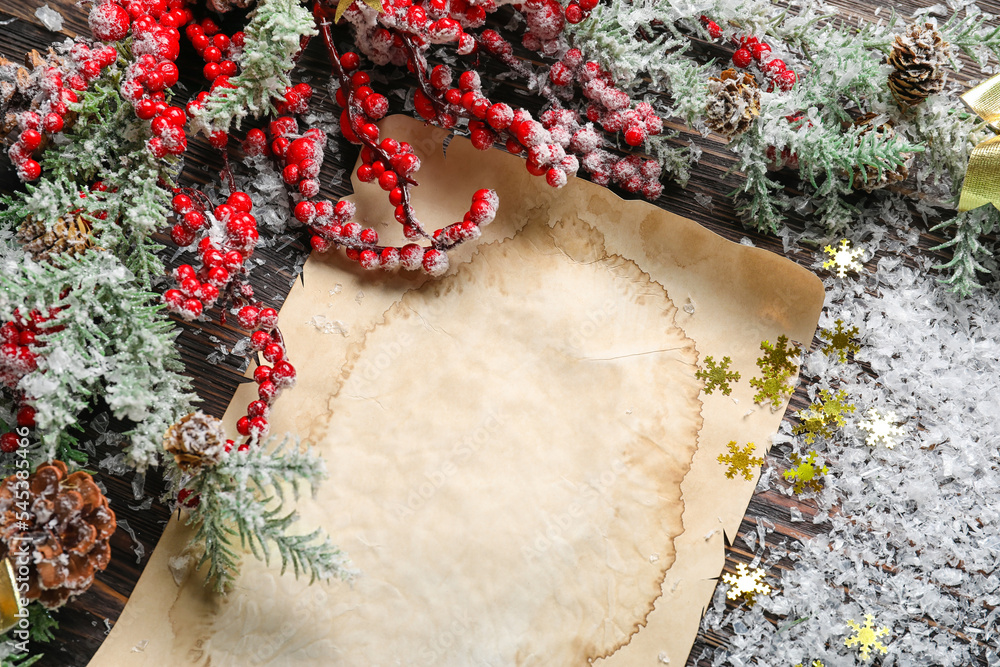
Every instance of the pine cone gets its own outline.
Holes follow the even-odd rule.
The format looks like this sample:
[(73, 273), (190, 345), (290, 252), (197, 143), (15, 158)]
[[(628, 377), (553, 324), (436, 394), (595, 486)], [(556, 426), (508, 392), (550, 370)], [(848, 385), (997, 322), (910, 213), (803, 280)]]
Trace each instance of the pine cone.
[(722, 72), (719, 78), (710, 78), (708, 86), (711, 97), (705, 111), (705, 122), (709, 128), (731, 139), (745, 132), (760, 112), (760, 92), (755, 78), (750, 73), (743, 73), (742, 77), (733, 69), (727, 69)]
[(0, 483), (0, 555), (10, 557), (16, 569), (28, 565), (28, 590), (21, 595), (28, 600), (38, 600), (46, 607), (52, 609), (63, 605), (72, 597), (82, 594), (90, 587), (97, 572), (106, 569), (111, 555), (109, 540), (116, 529), (115, 515), (108, 505), (108, 501), (90, 475), (82, 471), (67, 475), (67, 466), (61, 460), (42, 465), (25, 480), (19, 480), (15, 474)]
[(35, 261), (51, 260), (54, 255), (65, 254), (76, 255), (93, 246), (93, 239), (90, 226), (79, 213), (61, 217), (50, 227), (42, 221), (27, 217), (18, 228), (17, 237), (25, 249)]
[(179, 467), (184, 470), (205, 466), (212, 466), (218, 463), (226, 453), (226, 439), (221, 420), (201, 412), (197, 411), (182, 418), (168, 429), (165, 435), (164, 447), (167, 452), (173, 454)]
[[(877, 167), (867, 164), (863, 170), (859, 167), (855, 168), (853, 174), (853, 188), (862, 189), (868, 192), (882, 188), (889, 184), (905, 180), (908, 175), (908, 166), (912, 158), (912, 154), (903, 154), (907, 157), (904, 162), (893, 169), (885, 165), (880, 176)], [(873, 121), (879, 116), (873, 113), (869, 113), (855, 120), (853, 126), (862, 128), (858, 136), (857, 145), (861, 143), (865, 136), (873, 132), (882, 140), (891, 141), (896, 135), (892, 122), (888, 120), (876, 125)]]
[(930, 95), (939, 92), (943, 86), (944, 67), (949, 61), (951, 51), (950, 46), (943, 38), (932, 23), (913, 24), (904, 35), (897, 35), (892, 53), (888, 56), (888, 62), (895, 69), (888, 77), (888, 85), (901, 108), (905, 109), (920, 103)]

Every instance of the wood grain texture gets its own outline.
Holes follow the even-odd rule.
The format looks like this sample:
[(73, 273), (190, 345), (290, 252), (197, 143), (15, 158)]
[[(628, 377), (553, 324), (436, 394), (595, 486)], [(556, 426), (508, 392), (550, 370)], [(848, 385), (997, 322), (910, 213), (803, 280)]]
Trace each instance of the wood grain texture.
[[(112, 537), (113, 565), (99, 576), (92, 590), (60, 611), (60, 641), (45, 649), (44, 666), (86, 665), (119, 615), (161, 533), (170, 510), (157, 500), (143, 510), (133, 495), (132, 474), (101, 470), (99, 474), (120, 520), (134, 531), (137, 542), (122, 528)], [(720, 139), (683, 132), (682, 126), (672, 125), (683, 133), (678, 141), (691, 141), (704, 152), (686, 188), (668, 181), (656, 204), (700, 223), (724, 237), (736, 241), (748, 236), (756, 246), (784, 255), (780, 239), (743, 228), (728, 195), (741, 179), (739, 173), (727, 174), (734, 161)], [(214, 322), (182, 324), (178, 342), (185, 365), (204, 410), (221, 417), (249, 361), (228, 355), (213, 365), (205, 359), (222, 345), (230, 350), (239, 338), (237, 330)], [(28, 49), (41, 47), (70, 34), (88, 34), (86, 8), (75, 6), (73, 0), (47, 0), (65, 16), (64, 36), (47, 31), (33, 15), (42, 0), (4, 0), (0, 5), (0, 20), (16, 18), (0, 29), (0, 54), (19, 60)], [(810, 522), (817, 509), (795, 498), (770, 491), (753, 497), (739, 535), (756, 531), (757, 521), (768, 521), (776, 528), (768, 543), (768, 551), (779, 549), (782, 537), (789, 543), (823, 533), (828, 526)], [(308, 237), (299, 231), (276, 238), (256, 253), (265, 263), (253, 272), (253, 282), (258, 295), (277, 309), (293, 284), (308, 247)], [(325, 195), (336, 198), (350, 193), (350, 183), (347, 177), (357, 157), (357, 149), (333, 135), (321, 177)], [(188, 153), (184, 179), (189, 185), (214, 181), (221, 167), (216, 153), (200, 140), (194, 140)], [(297, 78), (307, 74), (317, 93), (313, 103), (330, 109), (329, 95), (323, 83), (330, 77), (319, 44), (314, 40), (302, 57)], [(536, 111), (541, 104), (518, 82), (504, 80), (492, 97)], [(179, 63), (187, 91), (198, 91), (204, 86), (200, 76), (201, 62), (185, 42)], [(711, 629), (700, 634), (688, 664), (708, 667), (712, 656), (697, 660), (703, 650), (726, 646), (727, 636)], [(868, 20), (875, 19), (876, 3), (836, 0), (845, 13)], [(739, 536), (728, 536), (734, 546), (727, 551), (726, 571), (734, 572), (736, 563), (752, 560)], [(926, 255), (945, 239), (927, 230), (936, 222), (930, 220), (911, 256)], [(145, 495), (158, 499), (164, 484), (154, 471), (145, 482)], [(163, 256), (171, 267), (191, 259), (187, 256), (177, 257), (167, 236), (157, 239), (169, 248)], [(816, 255), (795, 249), (785, 256), (807, 267), (814, 266)], [(789, 413), (808, 405), (805, 380), (793, 398)], [(921, 5), (909, 0), (887, 6), (908, 17)], [(0, 170), (0, 191), (9, 191), (17, 184), (12, 172)], [(483, 63), (484, 78), (495, 78), (502, 70), (494, 63)], [(773, 451), (767, 463), (780, 471), (785, 467), (777, 451)], [(807, 521), (791, 523), (789, 513), (793, 506), (800, 510)], [(1000, 14), (1000, 1), (981, 2), (985, 10)], [(800, 231), (809, 220), (793, 216), (788, 225)], [(381, 91), (410, 82), (399, 74), (390, 85), (380, 85)], [(693, 195), (711, 196), (711, 207), (700, 206)], [(706, 44), (701, 47), (720, 56), (726, 54), (719, 46)], [(780, 175), (790, 189), (795, 187), (794, 175)], [(784, 556), (777, 567), (790, 569), (792, 561)], [(869, 259), (867, 268), (873, 268), (880, 256)], [(518, 50), (520, 56), (531, 61), (531, 54)], [(141, 546), (142, 555), (137, 557), (135, 546)], [(389, 98), (398, 106), (399, 98)]]

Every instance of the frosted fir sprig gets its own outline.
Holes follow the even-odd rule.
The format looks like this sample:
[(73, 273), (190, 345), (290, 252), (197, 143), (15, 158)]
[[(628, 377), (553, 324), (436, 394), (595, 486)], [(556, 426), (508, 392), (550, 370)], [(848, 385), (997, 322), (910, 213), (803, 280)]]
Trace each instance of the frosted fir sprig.
[(80, 93), (80, 101), (69, 106), (77, 115), (73, 127), (64, 133), (65, 141), (46, 150), (41, 160), (44, 176), (36, 182), (27, 184), (24, 190), (3, 199), (7, 209), (0, 213), (0, 225), (17, 229), (28, 217), (51, 228), (61, 217), (80, 214), (91, 228), (91, 235), (99, 240), (101, 247), (118, 257), (143, 288), (148, 288), (152, 277), (163, 273), (163, 262), (155, 253), (161, 248), (151, 238), (169, 214), (170, 191), (180, 168), (180, 158), (173, 156), (156, 159), (146, 147), (152, 135), (148, 124), (136, 118), (131, 104), (123, 99), (119, 91), (121, 72), (112, 67), (87, 90)]
[(241, 557), (240, 549), (248, 549), (258, 559), (269, 564), (273, 548), (277, 550), (282, 564), (282, 574), (290, 566), (297, 577), (308, 574), (311, 582), (333, 578), (350, 579), (354, 574), (346, 555), (337, 548), (321, 528), (305, 534), (296, 532), (298, 515), (288, 507), (287, 487), (291, 487), (293, 499), (297, 500), (302, 487), (308, 485), (313, 492), (326, 474), (325, 462), (313, 450), (286, 436), (240, 447), (230, 452), (216, 465), (197, 468), (193, 474), (184, 474), (176, 465), (168, 464), (168, 473), (177, 487), (184, 489), (181, 498), (197, 498), (197, 502), (189, 501), (188, 525), (199, 525), (194, 540), (203, 544), (206, 549), (199, 565), (208, 563), (207, 577), (219, 592), (227, 591), (238, 574)]
[(283, 101), (286, 88), (290, 85), (290, 72), (294, 66), (294, 60), (301, 48), (303, 39), (317, 34), (311, 12), (298, 0), (261, 0), (251, 15), (245, 30), (245, 46), (238, 60), (241, 70), (239, 74), (229, 79), (228, 83), (215, 88), (192, 119), (193, 126), (209, 133), (216, 131), (228, 132), (233, 124), (238, 129), (245, 117), (277, 113), (276, 101)]
[(38, 367), (23, 375), (16, 387), (35, 411), (34, 443), (29, 452), (34, 465), (55, 458), (70, 428), (76, 425), (79, 415), (102, 398), (116, 419), (125, 420), (132, 425), (125, 433), (128, 443), (124, 450), (130, 464), (140, 470), (156, 464), (164, 430), (188, 410), (192, 399), (175, 344), (176, 329), (162, 315), (157, 295), (139, 290), (134, 275), (110, 253), (93, 250), (77, 258), (62, 257), (58, 266), (35, 262), (26, 256), (19, 262), (8, 262), (0, 272), (0, 318), (13, 321), (34, 310), (47, 316), (38, 326), (37, 342), (30, 347)]

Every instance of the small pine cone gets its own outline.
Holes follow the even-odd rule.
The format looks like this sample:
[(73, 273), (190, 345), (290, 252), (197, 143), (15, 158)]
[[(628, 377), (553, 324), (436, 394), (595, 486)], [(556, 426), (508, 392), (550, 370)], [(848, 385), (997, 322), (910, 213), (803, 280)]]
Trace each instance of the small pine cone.
[[(903, 163), (894, 168), (887, 165), (883, 168), (880, 176), (877, 168), (869, 164), (863, 169), (856, 167), (853, 173), (853, 188), (869, 192), (906, 179), (908, 175), (908, 166), (912, 159), (912, 154), (905, 154), (906, 158)], [(897, 135), (890, 120), (877, 124), (873, 122), (879, 115), (872, 113), (868, 113), (855, 120), (853, 126), (862, 128), (859, 134), (857, 142), (859, 146), (865, 136), (873, 132), (880, 138), (890, 142)]]
[(705, 111), (705, 123), (709, 128), (730, 139), (734, 138), (747, 130), (760, 112), (760, 91), (755, 78), (749, 73), (738, 74), (735, 69), (727, 69), (722, 72), (719, 78), (710, 78), (708, 86), (711, 97)]
[(0, 555), (9, 557), (16, 572), (27, 566), (27, 592), (21, 592), (26, 600), (37, 600), (50, 609), (60, 607), (73, 597), (83, 593), (92, 585), (96, 573), (107, 568), (111, 554), (109, 540), (116, 529), (116, 519), (107, 499), (88, 473), (80, 471), (69, 475), (67, 465), (59, 460), (42, 465), (24, 481), (12, 475), (0, 483)]
[(910, 25), (907, 32), (896, 37), (894, 48), (887, 60), (893, 69), (888, 79), (890, 89), (901, 108), (905, 109), (920, 103), (930, 95), (939, 92), (943, 86), (944, 68), (949, 62), (951, 50), (949, 44), (945, 41), (932, 23)]
[(17, 230), (17, 238), (23, 245), (24, 250), (36, 261), (51, 261), (55, 255), (65, 254), (76, 255), (93, 246), (93, 239), (90, 226), (80, 214), (60, 217), (52, 226), (47, 226), (44, 221), (34, 219), (30, 216), (25, 219)]
[(165, 435), (164, 447), (167, 452), (173, 454), (179, 467), (185, 471), (199, 467), (216, 465), (226, 453), (226, 439), (221, 420), (201, 412), (197, 411), (182, 418), (168, 429)]

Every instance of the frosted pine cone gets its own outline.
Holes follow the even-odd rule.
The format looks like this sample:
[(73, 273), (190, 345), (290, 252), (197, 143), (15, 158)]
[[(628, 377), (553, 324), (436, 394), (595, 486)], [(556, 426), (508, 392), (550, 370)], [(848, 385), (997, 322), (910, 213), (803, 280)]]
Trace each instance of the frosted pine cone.
[(165, 436), (164, 447), (167, 452), (173, 454), (179, 467), (184, 471), (203, 466), (212, 466), (218, 463), (226, 453), (226, 439), (221, 420), (201, 412), (197, 411), (182, 418), (168, 429)]
[(747, 130), (760, 112), (760, 92), (755, 78), (749, 73), (738, 74), (735, 69), (727, 69), (722, 72), (719, 78), (709, 78), (709, 87), (710, 99), (705, 111), (705, 123), (709, 128), (730, 139), (734, 138)]
[[(908, 166), (912, 159), (912, 154), (903, 154), (907, 157), (904, 162), (898, 166), (884, 165), (880, 175), (878, 169), (873, 165), (867, 165), (863, 168), (855, 167), (853, 174), (853, 187), (869, 192), (906, 179), (908, 175)], [(865, 136), (874, 132), (880, 140), (890, 141), (897, 136), (890, 120), (875, 125), (877, 114), (869, 113), (855, 120), (853, 126), (862, 128), (858, 136), (858, 146), (863, 141)]]
[(63, 254), (76, 255), (93, 246), (90, 226), (79, 214), (60, 217), (50, 228), (43, 222), (27, 217), (17, 229), (17, 238), (35, 261), (48, 260), (54, 255)]
[(892, 53), (887, 58), (894, 71), (889, 75), (888, 84), (900, 107), (904, 109), (919, 104), (930, 95), (939, 92), (943, 86), (944, 68), (950, 58), (950, 45), (945, 41), (932, 23), (911, 25), (906, 33), (897, 36)]
[(111, 553), (109, 540), (116, 529), (115, 515), (108, 505), (108, 501), (90, 475), (84, 472), (69, 473), (66, 464), (58, 460), (42, 465), (25, 480), (19, 480), (15, 474), (0, 483), (0, 555), (11, 557), (15, 569), (28, 567), (28, 590), (21, 595), (28, 600), (38, 600), (46, 607), (52, 609), (62, 606), (72, 597), (82, 594), (92, 585), (96, 573), (107, 568)]
[[(43, 74), (50, 68), (60, 68), (64, 63), (64, 58), (58, 55), (51, 48), (44, 56), (36, 50), (32, 50), (27, 53), (24, 60), (24, 66), (19, 66), (0, 55), (0, 141), (4, 140), (17, 126), (17, 113), (29, 110), (38, 111), (40, 99), (47, 95), (42, 85)], [(75, 113), (66, 114), (66, 127), (70, 126), (75, 118)]]

